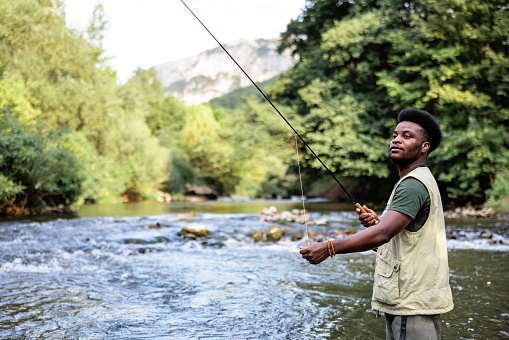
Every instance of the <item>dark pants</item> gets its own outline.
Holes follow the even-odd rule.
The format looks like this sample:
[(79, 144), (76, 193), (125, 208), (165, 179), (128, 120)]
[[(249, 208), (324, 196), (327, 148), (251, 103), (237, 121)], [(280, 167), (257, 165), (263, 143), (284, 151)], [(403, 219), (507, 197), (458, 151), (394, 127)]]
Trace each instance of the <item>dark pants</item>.
[(440, 315), (426, 315), (404, 316), (393, 315), (385, 313), (386, 325), (386, 340), (441, 340), (441, 322)]

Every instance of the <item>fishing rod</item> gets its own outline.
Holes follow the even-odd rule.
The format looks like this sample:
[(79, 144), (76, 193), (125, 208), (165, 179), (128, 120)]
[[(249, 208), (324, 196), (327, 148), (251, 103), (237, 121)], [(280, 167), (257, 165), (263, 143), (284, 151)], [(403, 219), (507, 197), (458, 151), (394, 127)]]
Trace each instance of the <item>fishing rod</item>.
[(358, 208), (359, 208), (362, 213), (366, 213), (365, 209), (358, 203), (355, 200), (339, 181), (329, 168), (327, 167), (319, 157), (311, 148), (308, 144), (294, 128), (284, 116), (277, 108), (272, 102), (246, 72), (226, 49), (216, 38), (212, 33), (196, 15), (188, 6), (183, 0), (180, 0), (183, 4), (196, 19), (204, 28), (216, 42), (238, 67), (242, 72), (250, 81), (260, 94), (273, 108), (293, 131), (297, 137), (301, 140), (304, 145), (329, 173), (340, 187), (347, 195), (351, 199), (353, 204)]

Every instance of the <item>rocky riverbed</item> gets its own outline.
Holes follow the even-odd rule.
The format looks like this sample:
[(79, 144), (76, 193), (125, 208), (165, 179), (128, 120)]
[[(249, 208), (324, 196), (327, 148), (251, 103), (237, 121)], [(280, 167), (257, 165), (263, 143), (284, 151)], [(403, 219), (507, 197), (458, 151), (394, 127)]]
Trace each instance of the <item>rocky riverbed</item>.
[[(295, 209), (288, 211), (278, 211), (277, 207), (272, 206), (262, 210), (257, 217), (258, 221), (267, 222), (262, 228), (246, 232), (243, 236), (246, 239), (250, 239), (255, 242), (278, 242), (282, 240), (288, 240), (292, 242), (304, 241), (317, 242), (322, 242), (328, 239), (340, 238), (354, 234), (363, 229), (359, 226), (347, 228), (331, 228), (331, 221), (336, 222), (337, 215), (333, 214), (328, 216), (316, 215), (312, 219), (310, 213), (303, 210)], [(467, 230), (449, 225), (446, 230), (446, 235), (449, 240), (454, 240), (457, 247), (459, 242), (480, 242), (487, 245), (504, 245), (508, 243), (509, 233), (509, 227), (502, 221), (483, 227), (482, 225)], [(210, 232), (205, 224), (196, 223), (192, 217), (188, 217), (181, 220), (192, 224), (183, 228), (177, 235), (192, 240), (210, 240), (218, 236)], [(490, 215), (485, 212), (474, 215), (471, 211), (467, 211), (469, 217), (486, 218)], [(448, 218), (460, 218), (455, 216), (448, 214)], [(321, 226), (321, 230), (311, 227)], [(308, 231), (307, 238), (305, 233), (306, 229)], [(162, 227), (158, 223), (155, 227)], [(154, 224), (147, 227), (154, 228)], [(491, 227), (496, 227), (493, 231)]]

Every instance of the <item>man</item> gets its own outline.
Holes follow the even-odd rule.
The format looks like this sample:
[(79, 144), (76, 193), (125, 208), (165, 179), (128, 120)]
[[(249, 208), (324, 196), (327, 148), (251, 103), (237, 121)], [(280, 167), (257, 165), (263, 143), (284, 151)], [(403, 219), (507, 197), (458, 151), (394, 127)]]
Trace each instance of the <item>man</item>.
[(400, 112), (390, 145), (390, 158), (398, 166), (400, 179), (395, 186), (380, 220), (374, 211), (364, 206), (366, 213), (362, 213), (357, 209), (361, 223), (366, 229), (354, 235), (324, 243), (315, 243), (300, 249), (301, 256), (312, 264), (318, 264), (334, 254), (343, 254), (370, 250), (378, 247), (376, 258), (375, 278), (373, 290), (372, 306), (376, 313), (384, 312), (386, 320), (386, 339), (441, 339), (440, 315), (453, 309), (452, 293), (449, 284), (449, 272), (444, 219), (441, 197), (435, 179), (426, 165), (427, 155), (439, 146), (442, 136), (439, 125), (428, 112), (415, 109), (405, 109)]

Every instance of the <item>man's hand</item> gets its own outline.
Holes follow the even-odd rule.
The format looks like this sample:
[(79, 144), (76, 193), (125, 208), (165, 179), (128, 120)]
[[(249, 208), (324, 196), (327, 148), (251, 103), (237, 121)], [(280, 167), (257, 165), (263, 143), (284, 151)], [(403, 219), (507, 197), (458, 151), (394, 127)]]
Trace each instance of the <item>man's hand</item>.
[(362, 225), (367, 228), (372, 226), (378, 224), (378, 217), (376, 213), (371, 209), (369, 209), (365, 204), (363, 207), (366, 212), (367, 213), (361, 213), (360, 209), (358, 207), (356, 210), (359, 215), (359, 219)]
[(300, 247), (300, 253), (302, 254), (302, 258), (306, 259), (310, 263), (315, 265), (320, 263), (330, 256), (329, 255), (326, 241), (319, 243), (314, 243), (309, 245), (305, 247)]

